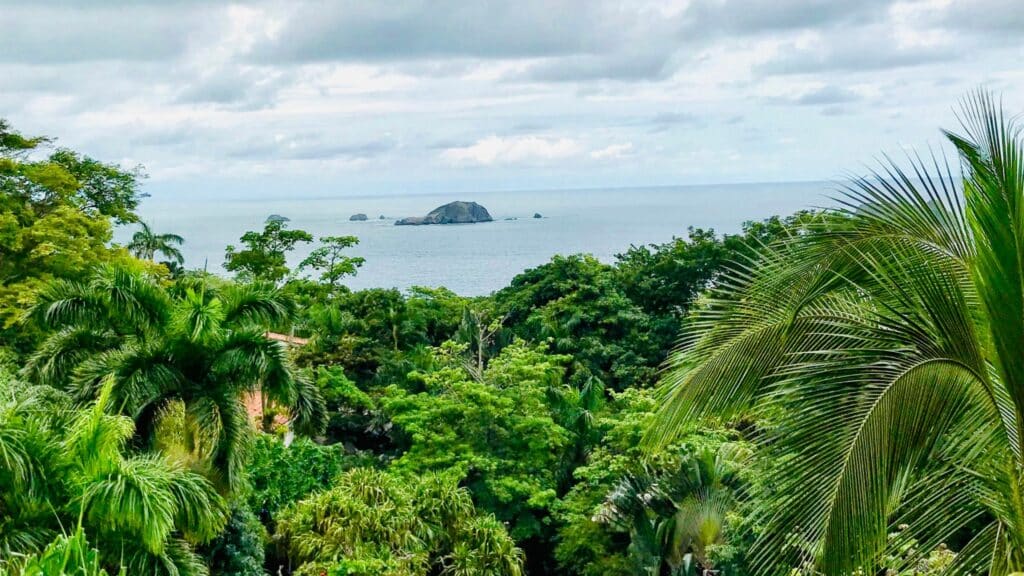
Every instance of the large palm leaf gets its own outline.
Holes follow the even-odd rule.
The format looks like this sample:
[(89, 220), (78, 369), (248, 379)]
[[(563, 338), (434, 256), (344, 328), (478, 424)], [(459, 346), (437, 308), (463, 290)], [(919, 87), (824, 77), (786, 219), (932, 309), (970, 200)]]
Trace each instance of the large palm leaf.
[(1020, 496), (1024, 377), (1024, 182), (1019, 133), (984, 93), (964, 104), (964, 136), (950, 136), (963, 160), (962, 186), (944, 163), (911, 158), (908, 172), (889, 163), (871, 177), (854, 181), (843, 196), (843, 206), (815, 231), (763, 250), (753, 261), (738, 264), (694, 322), (696, 336), (674, 355), (663, 385), (665, 400), (652, 440), (667, 440), (685, 423), (706, 416), (760, 415), (769, 429), (764, 451), (776, 462), (770, 481), (774, 494), (759, 511), (765, 530), (751, 555), (757, 573), (770, 573), (795, 565), (810, 566), (830, 575), (879, 570), (895, 524), (908, 524), (903, 537), (916, 539), (921, 553), (981, 522), (989, 522), (964, 549), (954, 569), (1005, 573), (1024, 568), (1024, 529)]

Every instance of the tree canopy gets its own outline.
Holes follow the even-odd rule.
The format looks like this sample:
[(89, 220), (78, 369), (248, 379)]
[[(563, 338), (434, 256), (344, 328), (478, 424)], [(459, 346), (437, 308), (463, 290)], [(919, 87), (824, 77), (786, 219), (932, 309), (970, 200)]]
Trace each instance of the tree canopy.
[[(142, 172), (105, 163), (0, 126), (0, 575), (167, 575), (622, 576), (854, 574), (1009, 576), (1024, 570), (1021, 439), (1024, 408), (1019, 381), (1024, 295), (1019, 238), (1024, 238), (1024, 143), (1015, 124), (982, 93), (967, 100), (962, 131), (948, 134), (963, 168), (913, 158), (907, 170), (893, 164), (850, 184), (841, 208), (747, 222), (738, 235), (693, 228), (660, 244), (630, 246), (608, 261), (585, 254), (556, 255), (488, 296), (464, 297), (442, 287), (352, 289), (345, 283), (363, 264), (355, 236), (314, 236), (277, 217), (226, 249), (226, 277), (185, 267), (180, 249), (186, 239), (138, 220)], [(132, 240), (123, 248), (112, 243), (115, 226), (125, 226)]]

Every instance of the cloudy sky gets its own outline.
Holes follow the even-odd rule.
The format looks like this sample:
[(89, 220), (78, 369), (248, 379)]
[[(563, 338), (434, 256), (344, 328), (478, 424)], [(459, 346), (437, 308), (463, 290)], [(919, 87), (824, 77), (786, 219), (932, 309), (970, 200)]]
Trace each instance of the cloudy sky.
[(665, 0), (368, 1), (0, 0), (0, 114), (25, 133), (58, 136), (59, 143), (107, 160), (146, 166), (151, 191), (191, 194), (339, 194), (587, 187), (829, 179), (860, 169), (880, 153), (942, 144), (938, 127), (956, 125), (952, 107), (965, 92), (982, 85), (1003, 94), (1008, 109), (1024, 112), (1024, 12), (1018, 0)]

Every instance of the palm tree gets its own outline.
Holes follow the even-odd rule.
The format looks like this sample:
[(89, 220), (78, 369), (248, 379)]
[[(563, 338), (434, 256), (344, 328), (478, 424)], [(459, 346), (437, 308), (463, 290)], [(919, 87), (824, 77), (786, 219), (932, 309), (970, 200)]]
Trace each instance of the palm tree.
[(697, 568), (712, 569), (708, 552), (711, 546), (721, 543), (727, 515), (739, 505), (737, 469), (748, 459), (749, 451), (739, 445), (726, 443), (715, 450), (707, 448), (684, 459), (679, 468), (669, 472), (657, 472), (645, 466), (642, 471), (624, 476), (607, 497), (594, 519), (630, 534), (629, 555), (639, 573), (659, 576), (665, 568), (673, 575), (698, 573)]
[(1001, 575), (1024, 570), (1024, 354), (1024, 149), (1019, 128), (982, 92), (965, 100), (961, 113), (962, 134), (946, 133), (959, 155), (963, 173), (958, 178), (946, 162), (912, 156), (908, 171), (889, 161), (870, 178), (857, 179), (846, 188), (840, 210), (826, 214), (815, 230), (764, 249), (757, 259), (737, 265), (695, 320), (695, 337), (670, 359), (672, 368), (662, 382), (665, 400), (650, 439), (663, 442), (702, 417), (760, 416), (772, 469), (766, 483), (772, 490), (754, 523), (764, 527), (749, 557), (756, 574), (772, 574), (791, 566), (831, 575), (878, 572), (888, 548), (916, 541), (910, 563), (949, 540), (960, 548), (952, 572)]
[[(133, 428), (130, 418), (107, 414), (114, 381), (103, 384), (97, 400), (83, 409), (75, 408), (67, 396), (48, 387), (0, 381), (0, 452), (5, 465), (0, 467), (0, 573), (102, 575), (101, 567), (112, 568), (109, 572), (188, 575), (207, 573), (200, 558), (191, 551), (191, 544), (210, 540), (219, 533), (226, 520), (226, 504), (206, 479), (178, 464), (154, 455), (128, 455), (126, 450)], [(74, 530), (71, 536), (60, 535), (65, 527)]]
[(261, 284), (211, 286), (208, 279), (194, 278), (180, 281), (170, 292), (139, 271), (118, 267), (103, 267), (86, 283), (56, 281), (42, 291), (29, 315), (51, 333), (27, 362), (23, 374), (35, 381), (66, 389), (77, 401), (86, 402), (98, 396), (103, 380), (113, 378), (112, 405), (135, 421), (137, 444), (155, 446), (155, 430), (161, 414), (174, 402), (182, 402), (189, 423), (188, 446), (209, 468), (216, 483), (231, 490), (238, 488), (252, 428), (242, 396), (259, 391), (291, 412), (293, 429), (300, 433), (318, 433), (325, 424), (325, 408), (316, 386), (294, 368), (283, 345), (265, 337), (266, 326), (288, 322), (294, 305), (273, 286)]
[(183, 244), (184, 240), (181, 236), (169, 233), (156, 234), (146, 222), (139, 222), (140, 230), (136, 231), (127, 247), (130, 253), (140, 259), (154, 261), (156, 254), (162, 254), (170, 261), (180, 265), (185, 261), (180, 251), (177, 247)]

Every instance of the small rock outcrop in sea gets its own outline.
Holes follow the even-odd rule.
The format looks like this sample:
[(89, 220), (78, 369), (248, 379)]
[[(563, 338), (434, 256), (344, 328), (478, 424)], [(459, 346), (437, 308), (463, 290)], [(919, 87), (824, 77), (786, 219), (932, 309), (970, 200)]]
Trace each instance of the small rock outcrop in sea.
[(363, 213), (358, 213), (360, 214), (355, 214), (351, 216), (349, 220), (352, 221), (365, 221), (369, 220), (367, 215)]
[(536, 219), (540, 219), (544, 217), (539, 213), (534, 213), (533, 218)]
[(380, 215), (379, 218), (379, 220), (385, 220), (387, 219), (386, 216), (382, 215)]
[(403, 218), (396, 221), (395, 225), (417, 225), (450, 224), (489, 222), (494, 221), (486, 208), (474, 202), (455, 201), (436, 208), (425, 216)]
[(268, 223), (274, 222), (277, 223), (281, 223), (290, 221), (290, 219), (284, 216), (277, 214), (272, 214), (266, 218), (265, 222)]

